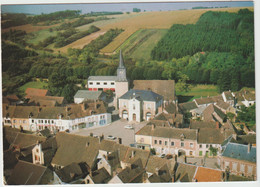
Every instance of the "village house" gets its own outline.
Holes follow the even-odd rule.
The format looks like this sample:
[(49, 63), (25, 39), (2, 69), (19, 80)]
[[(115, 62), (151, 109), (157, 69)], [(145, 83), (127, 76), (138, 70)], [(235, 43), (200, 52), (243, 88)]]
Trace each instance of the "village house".
[[(147, 124), (153, 124), (153, 123), (158, 126), (166, 126), (180, 128), (184, 127), (184, 120), (183, 115), (178, 113), (172, 114), (168, 114), (164, 112), (157, 114), (153, 120), (149, 120), (151, 121)], [(169, 124), (170, 125), (165, 125), (165, 123)]]
[(221, 95), (219, 96), (215, 96), (203, 98), (202, 97), (197, 99), (192, 100), (196, 103), (197, 107), (203, 106), (207, 106), (206, 107), (211, 104), (215, 104), (218, 100), (223, 100), (222, 96)]
[(225, 113), (224, 113), (217, 107), (213, 104), (209, 104), (211, 105), (208, 105), (206, 109), (203, 111), (202, 116), (202, 120), (205, 121), (217, 121), (221, 123), (226, 122), (226, 117)]
[(180, 156), (180, 155), (195, 156), (197, 155), (197, 130), (195, 129), (183, 129), (177, 128), (161, 127), (157, 127), (153, 125), (146, 125), (135, 134), (135, 138), (137, 146), (142, 148), (145, 149), (149, 149), (153, 148), (156, 150), (156, 154), (174, 154)]
[(131, 89), (126, 93), (119, 98), (119, 116), (124, 119), (128, 119), (130, 121), (136, 122), (140, 122), (144, 120), (147, 121), (154, 118), (155, 116), (158, 112), (160, 109), (162, 112), (163, 104), (163, 97), (151, 91), (141, 90), (133, 90)]
[(48, 96), (31, 96), (28, 101), (27, 104), (29, 106), (41, 106), (46, 107), (63, 106), (68, 103), (64, 97)]
[(29, 88), (28, 88), (25, 90), (26, 97), (25, 95), (25, 97), (26, 99), (30, 99), (31, 97), (40, 96), (51, 96), (50, 92), (46, 89)]
[(230, 90), (228, 91), (221, 92), (223, 93), (221, 94), (223, 98), (223, 100), (224, 102), (230, 104), (228, 105), (234, 106), (235, 102), (235, 96)]
[(144, 179), (144, 175), (145, 171), (140, 158), (139, 158), (132, 163), (124, 168), (123, 169), (123, 170), (113, 177), (108, 183), (110, 184), (114, 184), (131, 183), (143, 183)]
[(255, 92), (246, 90), (242, 90), (238, 92), (235, 92), (234, 94), (236, 99), (236, 103), (235, 104), (236, 108), (241, 109), (241, 106), (249, 107), (253, 105), (254, 103), (255, 105)]
[(235, 143), (228, 142), (225, 146), (224, 150), (219, 159), (219, 163), (221, 167), (222, 170), (226, 170), (227, 172), (231, 174), (243, 176), (256, 180), (257, 176), (256, 165), (256, 147), (251, 146), (250, 144), (246, 145)]
[(84, 180), (85, 182), (85, 184), (105, 184), (109, 182), (111, 178), (111, 177), (105, 168), (100, 168), (102, 169), (99, 169), (93, 172), (91, 170), (90, 172)]
[(14, 94), (12, 95), (3, 96), (2, 99), (2, 104), (15, 105), (22, 103), (21, 102), (19, 98), (15, 95)]
[(151, 175), (151, 176), (146, 179), (145, 183), (165, 183), (174, 182), (174, 178), (170, 173), (168, 166), (166, 164), (159, 168), (156, 168), (156, 172)]
[(165, 105), (166, 104), (174, 102), (173, 103), (177, 102), (176, 101), (175, 88), (175, 81), (173, 80), (134, 80), (133, 83), (134, 86), (133, 87), (134, 90), (145, 90), (152, 91), (157, 94), (163, 96)]
[(228, 113), (232, 113), (236, 115), (237, 114), (236, 110), (237, 109), (232, 106), (234, 105), (231, 105), (228, 103), (221, 100), (220, 100), (214, 105), (217, 107), (224, 113), (226, 114)]
[(220, 169), (215, 169), (203, 167), (198, 166), (196, 169), (194, 176), (192, 180), (194, 182), (223, 182), (224, 180), (224, 175), (223, 171), (219, 170)]
[(178, 108), (180, 109), (180, 112), (184, 114), (184, 113), (189, 112), (190, 112), (195, 109), (198, 108), (197, 103), (196, 105), (195, 101), (191, 101), (193, 102), (187, 102), (178, 104)]
[(82, 90), (78, 90), (74, 97), (74, 103), (79, 104), (86, 101), (94, 101), (99, 100), (106, 101), (106, 94), (102, 91), (96, 91)]
[(53, 179), (53, 175), (51, 170), (44, 166), (39, 165), (30, 163), (31, 162), (27, 162), (20, 160), (19, 160), (14, 169), (11, 175), (7, 180), (7, 184), (10, 185), (31, 185), (46, 184), (50, 184)]
[(178, 163), (176, 171), (174, 177), (176, 182), (193, 182), (193, 178), (197, 168), (197, 166), (185, 163)]
[(103, 126), (111, 123), (111, 114), (107, 112), (105, 104), (101, 100), (96, 102), (90, 102), (79, 104), (71, 104), (64, 107), (52, 107), (30, 106), (9, 106), (7, 105), (3, 106), (3, 121), (5, 126), (11, 126), (17, 128), (21, 127), (25, 130), (36, 131), (45, 129), (45, 127), (49, 128), (53, 133), (58, 130), (61, 131), (69, 130), (71, 131), (84, 128), (88, 128), (94, 126)]

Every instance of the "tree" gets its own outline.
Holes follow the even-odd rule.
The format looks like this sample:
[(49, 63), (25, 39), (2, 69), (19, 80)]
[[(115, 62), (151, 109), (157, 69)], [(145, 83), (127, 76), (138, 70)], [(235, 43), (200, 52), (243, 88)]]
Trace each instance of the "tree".
[(176, 89), (180, 91), (181, 92), (186, 92), (190, 91), (191, 87), (191, 85), (186, 83), (188, 82), (186, 81), (189, 81), (189, 77), (185, 74), (179, 73), (179, 77), (180, 77), (176, 85)]
[(67, 84), (62, 90), (62, 94), (61, 94), (67, 101), (71, 103), (72, 101), (73, 103), (73, 98), (75, 94), (79, 88), (72, 84)]

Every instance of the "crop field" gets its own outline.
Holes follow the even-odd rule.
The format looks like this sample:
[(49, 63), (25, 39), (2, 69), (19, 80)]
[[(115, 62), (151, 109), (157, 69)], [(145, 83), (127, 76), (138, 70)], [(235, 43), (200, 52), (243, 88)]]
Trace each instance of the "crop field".
[(190, 91), (188, 92), (181, 92), (177, 90), (176, 89), (176, 94), (178, 98), (179, 102), (179, 103), (192, 101), (194, 99), (202, 97), (215, 96), (219, 95), (217, 86), (213, 85), (192, 85), (192, 87)]
[(150, 58), (151, 60), (150, 55), (152, 50), (160, 39), (167, 33), (167, 29), (143, 29), (139, 30), (129, 37), (120, 47), (124, 53), (125, 56), (129, 56), (132, 58), (140, 60), (143, 59), (149, 60)]

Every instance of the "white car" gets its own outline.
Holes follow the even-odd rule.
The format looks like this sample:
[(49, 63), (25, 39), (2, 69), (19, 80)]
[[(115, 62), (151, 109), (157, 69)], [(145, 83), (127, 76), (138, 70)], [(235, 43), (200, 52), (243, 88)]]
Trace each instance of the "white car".
[(126, 129), (132, 129), (134, 128), (130, 125), (127, 125), (123, 127)]
[(115, 140), (117, 138), (111, 135), (108, 135), (107, 138), (111, 140)]

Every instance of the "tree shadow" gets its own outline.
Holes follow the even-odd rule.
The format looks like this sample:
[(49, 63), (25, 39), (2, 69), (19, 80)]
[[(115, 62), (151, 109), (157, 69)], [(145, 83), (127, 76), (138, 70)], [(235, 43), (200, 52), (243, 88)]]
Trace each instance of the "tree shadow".
[(193, 98), (195, 96), (189, 96), (177, 95), (178, 99), (178, 103), (182, 103), (187, 102)]

